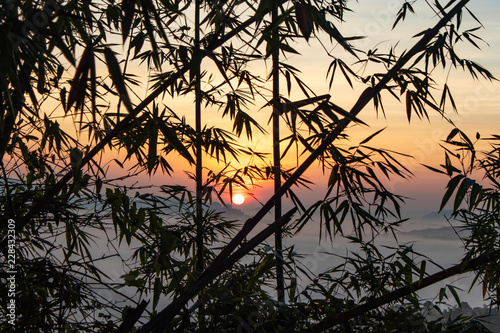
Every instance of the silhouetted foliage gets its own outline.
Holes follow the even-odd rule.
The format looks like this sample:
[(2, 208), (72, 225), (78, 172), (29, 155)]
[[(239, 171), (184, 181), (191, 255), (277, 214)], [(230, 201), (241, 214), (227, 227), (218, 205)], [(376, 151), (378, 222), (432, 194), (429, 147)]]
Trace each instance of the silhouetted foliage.
[[(399, 160), (403, 154), (371, 145), (380, 129), (359, 142), (351, 142), (349, 125), (366, 125), (358, 115), (371, 102), (377, 112), (385, 113), (382, 98), (390, 97), (402, 102), (408, 118), (428, 118), (431, 111), (447, 117), (446, 105), (458, 110), (447, 82), (439, 90), (432, 74), (436, 68), (468, 70), (473, 78), (495, 80), (490, 72), (472, 60), (461, 58), (455, 45), (463, 42), (479, 49), (478, 28), (462, 30), (462, 19), (481, 24), (466, 6), (468, 0), (426, 3), (437, 15), (432, 27), (415, 35), (416, 44), (407, 50), (359, 50), (355, 42), (364, 36), (343, 36), (341, 24), (350, 9), (346, 1), (174, 1), (170, 0), (84, 1), (8, 1), (0, 6), (0, 64), (1, 248), (1, 314), (10, 320), (0, 323), (1, 331), (48, 332), (249, 331), (262, 332), (322, 330), (359, 332), (384, 331), (452, 332), (470, 327), (483, 332), (485, 327), (472, 316), (427, 318), (427, 307), (415, 292), (420, 288), (473, 269), (486, 297), (498, 305), (499, 257), (499, 137), (493, 136), (492, 150), (483, 154), (475, 150), (473, 141), (457, 128), (448, 135), (444, 168), (428, 167), (451, 178), (440, 208), (453, 201), (453, 215), (469, 233), (464, 240), (464, 260), (458, 265), (431, 275), (428, 266), (443, 267), (404, 244), (382, 251), (375, 241), (381, 233), (394, 233), (406, 219), (402, 213), (405, 198), (389, 190), (386, 183), (395, 177), (411, 178), (411, 170)], [(276, 232), (292, 238), (316, 218), (321, 222), (320, 238), (344, 237), (359, 246), (359, 252), (341, 255), (342, 263), (320, 273), (308, 270), (292, 247), (277, 250), (263, 241)], [(330, 94), (313, 92), (287, 57), (299, 54), (296, 44), (317, 39), (322, 45), (332, 59), (326, 74), (326, 89), (339, 79), (361, 93), (350, 110), (344, 110)], [(249, 188), (278, 177), (283, 181), (269, 200), (261, 197), (262, 209), (245, 222), (231, 219), (212, 203), (226, 209), (235, 188)], [(284, 126), (274, 161), (264, 152), (245, 144), (269, 134), (254, 112), (269, 109)], [(296, 190), (311, 184), (302, 174), (316, 161), (328, 176), (327, 193), (308, 208)], [(252, 230), (283, 196), (294, 208), (276, 216), (275, 221), (256, 234)], [(403, 2), (392, 28), (402, 27), (407, 16), (417, 12), (414, 2)], [(286, 84), (286, 94), (271, 93), (272, 70)], [(284, 296), (277, 300), (274, 294), (277, 273), (283, 269)], [(295, 152), (298, 166), (289, 170), (280, 166), (280, 159)], [(439, 296), (443, 303), (449, 294), (460, 305), (454, 285), (446, 285)], [(175, 178), (164, 179), (185, 171), (194, 186), (178, 185)], [(176, 100), (194, 100), (192, 113), (177, 107)], [(149, 175), (152, 184), (135, 183), (134, 176)], [(218, 110), (218, 119), (206, 119), (203, 110)], [(485, 179), (472, 179), (472, 171), (485, 173)], [(112, 168), (125, 170), (126, 176), (116, 176)], [(7, 306), (15, 299), (15, 315)]]

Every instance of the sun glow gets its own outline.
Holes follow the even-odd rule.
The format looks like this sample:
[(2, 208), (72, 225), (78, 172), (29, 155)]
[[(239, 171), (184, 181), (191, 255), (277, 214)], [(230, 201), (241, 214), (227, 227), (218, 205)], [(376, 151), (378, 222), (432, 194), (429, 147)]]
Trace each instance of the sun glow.
[(237, 205), (240, 205), (244, 203), (245, 199), (243, 195), (239, 194), (235, 194), (232, 198), (232, 202)]

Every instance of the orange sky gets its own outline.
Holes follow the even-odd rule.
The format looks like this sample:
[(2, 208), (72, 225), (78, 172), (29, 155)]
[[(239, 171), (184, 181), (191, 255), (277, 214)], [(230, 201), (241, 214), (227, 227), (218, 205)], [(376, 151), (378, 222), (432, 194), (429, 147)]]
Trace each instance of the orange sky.
[[(444, 176), (434, 175), (419, 164), (423, 163), (436, 166), (443, 161), (443, 152), (439, 145), (453, 127), (431, 111), (431, 121), (414, 119), (409, 125), (404, 106), (385, 94), (386, 118), (375, 113), (371, 105), (360, 113), (359, 118), (369, 124), (371, 128), (353, 127), (348, 130), (352, 142), (342, 144), (354, 145), (377, 130), (387, 127), (385, 131), (370, 143), (374, 146), (381, 147), (412, 155), (415, 159), (405, 159), (411, 171), (415, 172), (415, 179), (408, 181), (394, 181), (390, 188), (414, 198), (409, 205), (409, 212), (419, 212), (422, 206), (431, 211), (438, 207), (436, 202), (443, 193), (447, 180)], [(365, 48), (378, 48), (384, 52), (399, 39), (398, 52), (409, 46), (416, 40), (408, 38), (438, 20), (427, 8), (422, 11), (416, 7), (418, 15), (410, 18), (392, 33), (391, 28), (395, 15), (392, 5), (401, 1), (378, 1), (351, 3), (355, 12), (346, 15), (346, 22), (338, 28), (346, 35), (365, 33), (369, 37), (355, 45)], [(484, 138), (498, 131), (497, 109), (500, 104), (500, 85), (483, 80), (475, 81), (460, 69), (443, 73), (435, 72), (439, 88), (446, 81), (451, 88), (456, 102), (459, 107), (459, 114), (451, 116), (456, 125), (473, 138), (478, 130)], [(340, 75), (329, 91), (326, 72), (331, 60), (325, 53), (320, 43), (313, 39), (308, 43), (294, 45), (303, 55), (294, 55), (285, 61), (301, 69), (303, 79), (318, 95), (329, 93), (332, 101), (348, 110), (355, 102), (364, 86), (358, 85), (351, 89)], [(463, 54), (484, 65), (495, 75), (500, 77), (500, 69), (497, 63), (497, 56), (500, 52), (499, 27), (491, 6), (500, 7), (495, 1), (474, 1), (470, 7), (487, 28), (479, 33), (490, 45), (481, 45), (483, 50), (479, 52), (471, 48), (461, 48)], [(139, 177), (139, 181), (165, 184), (178, 183), (188, 185), (184, 172), (188, 165), (172, 156), (170, 160), (176, 171), (173, 177), (159, 174), (150, 177), (146, 175)], [(194, 125), (194, 107), (192, 96), (172, 100), (165, 98), (163, 102)], [(325, 177), (317, 167), (306, 172), (308, 178), (319, 183), (314, 192), (302, 191), (306, 201), (313, 201), (321, 197)], [(271, 152), (271, 136), (256, 136), (251, 143), (244, 136), (238, 141), (242, 144), (263, 151)], [(203, 110), (203, 122), (209, 125), (230, 128), (229, 124), (221, 119), (222, 111), (214, 110)], [(250, 111), (271, 134), (270, 128), (267, 123), (271, 112), (270, 108), (258, 111), (264, 103), (261, 99)], [(251, 191), (264, 202), (271, 192), (269, 183)], [(353, 63), (355, 59), (338, 48), (327, 47), (335, 54), (342, 57), (347, 64)], [(271, 64), (254, 63), (252, 70), (265, 77)], [(296, 167), (296, 156), (293, 152), (283, 163), (285, 167)], [(291, 101), (304, 98), (296, 86), (292, 91)], [(139, 88), (134, 88), (134, 92), (143, 97), (147, 94), (146, 84)], [(203, 67), (209, 71), (216, 71), (211, 61), (203, 61)], [(129, 70), (140, 76), (147, 75), (143, 70), (129, 66)], [(110, 175), (120, 175), (128, 172), (115, 167)], [(255, 207), (255, 200), (248, 199), (242, 207)], [(207, 168), (217, 168), (215, 163), (207, 161)], [(116, 154), (107, 152), (106, 158), (117, 158)], [(282, 80), (282, 93), (287, 90)], [(240, 163), (244, 164), (249, 161), (243, 157)], [(355, 64), (354, 69), (362, 70)]]

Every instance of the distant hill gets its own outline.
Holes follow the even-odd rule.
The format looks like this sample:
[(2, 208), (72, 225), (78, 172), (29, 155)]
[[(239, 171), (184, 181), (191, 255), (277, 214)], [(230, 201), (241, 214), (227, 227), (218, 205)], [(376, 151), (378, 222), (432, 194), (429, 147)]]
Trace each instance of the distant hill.
[(224, 212), (229, 219), (233, 219), (240, 220), (243, 222), (247, 219), (251, 217), (243, 212), (242, 210), (235, 208), (231, 205), (229, 205), (225, 207), (221, 204), (217, 202), (211, 202), (211, 207), (216, 210), (222, 212)]
[(429, 239), (454, 240), (460, 239), (459, 238), (456, 233), (458, 232), (462, 237), (466, 236), (467, 232), (458, 228), (453, 229), (452, 227), (443, 227), (439, 228), (430, 228), (408, 231), (410, 232), (404, 232), (401, 234), (415, 236), (422, 238)]
[(452, 215), (453, 211), (451, 210), (444, 210), (440, 212), (437, 212), (437, 211), (429, 213), (421, 217), (422, 220), (430, 220), (434, 221), (438, 220), (442, 221), (445, 220), (445, 217), (449, 217)]

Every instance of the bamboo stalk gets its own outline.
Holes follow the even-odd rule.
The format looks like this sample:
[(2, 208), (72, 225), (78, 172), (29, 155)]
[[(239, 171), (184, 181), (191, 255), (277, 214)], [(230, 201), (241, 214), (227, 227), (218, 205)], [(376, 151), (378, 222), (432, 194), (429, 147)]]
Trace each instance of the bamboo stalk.
[[(196, 239), (196, 274), (202, 274), (204, 267), (204, 232), (203, 209), (203, 176), (202, 172), (203, 168), (202, 139), (202, 119), (201, 106), (202, 102), (201, 85), (201, 60), (200, 56), (201, 51), (200, 44), (200, 14), (201, 0), (195, 0), (195, 28), (194, 51), (193, 57), (195, 61), (192, 62), (195, 82), (195, 127), (196, 135), (195, 150), (196, 154), (195, 163), (195, 180), (196, 186), (195, 209)], [(200, 302), (200, 306), (198, 310), (198, 324), (201, 330), (204, 324), (203, 302)], [(202, 296), (200, 293), (199, 300), (202, 301)]]
[[(273, 130), (273, 163), (274, 185), (274, 191), (277, 192), (281, 186), (280, 135), (280, 106), (279, 65), (279, 48), (276, 46), (279, 45), (279, 25), (277, 25), (272, 33), (272, 38), (275, 43), (275, 48), (272, 53), (272, 61), (273, 65), (272, 69), (273, 87), (273, 100), (272, 104), (273, 108), (272, 120)], [(278, 228), (275, 234), (276, 278), (276, 285), (278, 302), (285, 303), (285, 290), (283, 260), (282, 228)], [(280, 219), (282, 214), (282, 202), (281, 197), (278, 197), (274, 208), (275, 220)], [(278, 13), (278, 4), (273, 3), (272, 16), (272, 24), (276, 24)]]
[(195, 164), (196, 198), (196, 212), (195, 217), (196, 219), (197, 267), (200, 273), (204, 269), (203, 256), (203, 238), (204, 234), (203, 227), (203, 209), (202, 205), (203, 193), (203, 180), (202, 169), (203, 165), (202, 144), (201, 105), (202, 101), (201, 88), (201, 79), (200, 75), (201, 69), (201, 59), (199, 59), (200, 49), (200, 0), (195, 0), (195, 40), (194, 51), (196, 55), (193, 63), (194, 67), (195, 85), (195, 120), (196, 140), (195, 145), (196, 155)]

